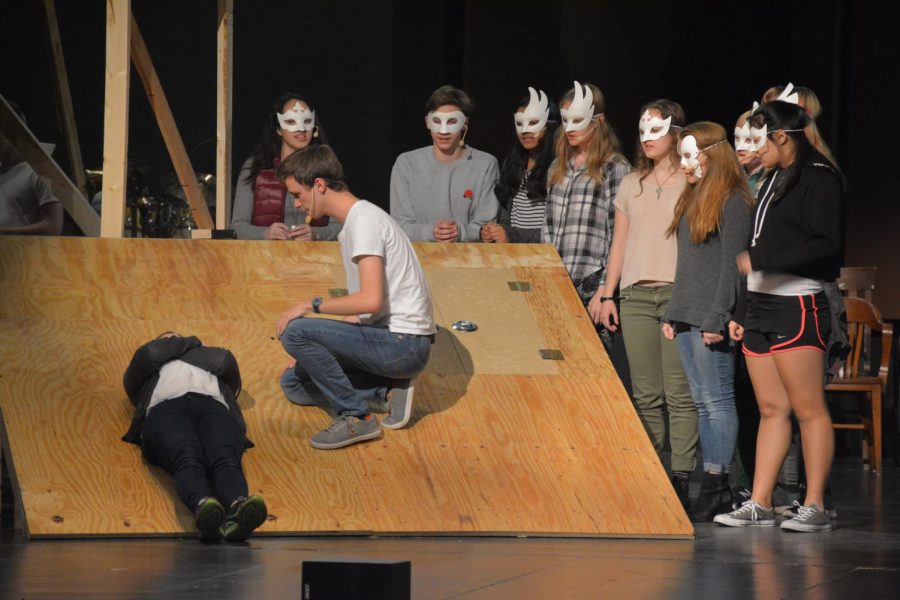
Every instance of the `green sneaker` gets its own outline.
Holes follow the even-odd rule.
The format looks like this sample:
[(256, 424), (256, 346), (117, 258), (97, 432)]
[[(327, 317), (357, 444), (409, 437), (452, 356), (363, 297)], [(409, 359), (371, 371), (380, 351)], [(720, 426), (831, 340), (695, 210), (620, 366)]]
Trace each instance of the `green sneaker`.
[(253, 531), (264, 523), (268, 515), (266, 504), (261, 496), (255, 495), (248, 498), (239, 498), (233, 502), (224, 523), (221, 528), (221, 534), (225, 541), (232, 542), (242, 542), (249, 538)]
[(220, 528), (226, 516), (225, 510), (221, 503), (216, 499), (212, 497), (204, 497), (198, 503), (195, 512), (194, 525), (199, 530), (201, 540), (205, 542), (216, 542), (221, 539)]
[(751, 500), (747, 500), (737, 509), (729, 513), (725, 513), (717, 515), (713, 518), (713, 522), (722, 525), (734, 527), (753, 526), (775, 526), (775, 518), (772, 508), (767, 508)]
[(318, 449), (337, 449), (360, 442), (377, 438), (383, 434), (377, 418), (370, 414), (363, 417), (348, 415), (338, 416), (329, 427), (313, 436), (310, 441), (311, 446)]

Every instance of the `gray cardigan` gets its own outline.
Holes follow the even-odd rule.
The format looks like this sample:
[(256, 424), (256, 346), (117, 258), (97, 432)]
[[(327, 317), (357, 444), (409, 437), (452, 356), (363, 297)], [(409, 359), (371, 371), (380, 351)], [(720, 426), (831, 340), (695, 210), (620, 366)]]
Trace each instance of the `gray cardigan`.
[(459, 225), (459, 242), (479, 242), (481, 226), (497, 218), (498, 204), (493, 189), (499, 175), (497, 160), (491, 155), (468, 147), (463, 156), (454, 162), (446, 163), (439, 162), (434, 156), (432, 145), (401, 154), (397, 159), (391, 173), (390, 213), (412, 241), (435, 241), (433, 230), (436, 222), (445, 219), (453, 220)]
[(726, 334), (728, 322), (732, 317), (740, 287), (740, 277), (736, 264), (736, 256), (749, 247), (751, 223), (751, 209), (739, 194), (732, 194), (725, 202), (719, 222), (719, 230), (699, 245), (693, 243), (686, 217), (682, 217), (677, 234), (677, 249), (678, 253), (674, 289), (664, 319), (668, 322), (679, 322), (698, 327), (705, 332)]

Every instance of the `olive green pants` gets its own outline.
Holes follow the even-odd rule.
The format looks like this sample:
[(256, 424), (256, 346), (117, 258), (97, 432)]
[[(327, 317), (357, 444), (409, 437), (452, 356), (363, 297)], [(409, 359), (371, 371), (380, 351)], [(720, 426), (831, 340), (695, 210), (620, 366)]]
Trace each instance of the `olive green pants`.
[(661, 321), (671, 297), (673, 285), (650, 287), (634, 285), (620, 291), (620, 316), (624, 341), (631, 373), (634, 406), (658, 454), (662, 453), (668, 439), (671, 450), (671, 470), (676, 471), (694, 471), (698, 440), (698, 416), (675, 342), (665, 339), (662, 332)]

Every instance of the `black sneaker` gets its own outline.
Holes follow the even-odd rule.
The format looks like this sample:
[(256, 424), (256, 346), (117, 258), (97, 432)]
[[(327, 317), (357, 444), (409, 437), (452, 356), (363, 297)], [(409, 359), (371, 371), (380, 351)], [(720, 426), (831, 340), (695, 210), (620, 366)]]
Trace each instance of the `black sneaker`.
[(268, 515), (266, 504), (261, 496), (255, 495), (248, 498), (239, 498), (233, 502), (224, 523), (221, 528), (221, 534), (225, 541), (234, 542), (242, 542), (249, 538), (253, 531), (264, 523)]
[(685, 512), (688, 513), (690, 505), (689, 496), (689, 478), (676, 476), (671, 476), (671, 483), (682, 506)]
[(218, 542), (221, 538), (220, 528), (226, 516), (225, 510), (221, 503), (216, 499), (212, 497), (204, 497), (198, 503), (195, 512), (194, 525), (199, 530), (201, 540), (205, 542)]

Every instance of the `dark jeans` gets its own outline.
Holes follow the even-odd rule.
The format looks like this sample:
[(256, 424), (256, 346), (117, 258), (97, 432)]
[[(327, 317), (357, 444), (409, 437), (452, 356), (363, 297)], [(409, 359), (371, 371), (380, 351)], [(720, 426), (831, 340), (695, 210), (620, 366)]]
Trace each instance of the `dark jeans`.
[(142, 426), (142, 449), (146, 460), (162, 467), (174, 476), (176, 489), (182, 501), (193, 511), (204, 496), (216, 496), (227, 508), (238, 496), (246, 496), (248, 492), (247, 482), (241, 466), (241, 457), (245, 447), (245, 431), (226, 406), (211, 397), (201, 394), (189, 393), (181, 397), (164, 401), (151, 409)]

